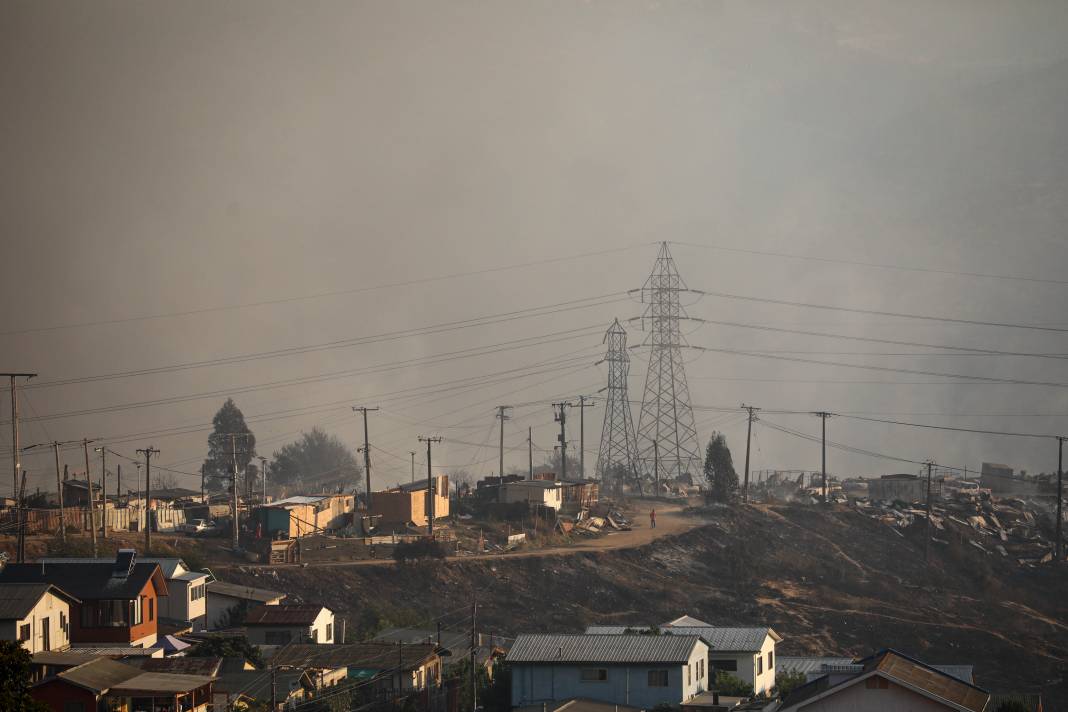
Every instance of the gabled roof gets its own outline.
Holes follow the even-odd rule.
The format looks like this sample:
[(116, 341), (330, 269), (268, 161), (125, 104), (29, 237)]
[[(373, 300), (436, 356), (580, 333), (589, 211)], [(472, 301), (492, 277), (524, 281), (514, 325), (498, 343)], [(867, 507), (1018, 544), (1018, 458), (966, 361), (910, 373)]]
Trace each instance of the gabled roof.
[[(142, 563), (155, 563), (159, 565), (165, 578), (169, 580), (177, 578), (184, 580), (195, 580), (208, 576), (204, 573), (190, 571), (184, 560), (178, 557), (140, 557), (136, 560)], [(103, 562), (112, 563), (113, 559), (108, 558), (76, 557), (44, 557), (37, 559), (38, 563), (52, 564), (75, 563), (99, 563)]]
[(125, 693), (134, 696), (139, 692), (178, 693), (190, 692), (211, 683), (213, 678), (208, 676), (154, 672), (142, 672), (137, 676), (113, 685), (110, 689), (117, 693)]
[(47, 583), (0, 583), (0, 620), (18, 620), (26, 617), (46, 594), (50, 593), (70, 603), (80, 603), (80, 600), (72, 596), (53, 584)]
[(129, 574), (116, 575), (114, 562), (105, 560), (92, 563), (62, 563), (8, 564), (0, 573), (0, 583), (52, 583), (80, 600), (123, 599), (135, 599), (149, 581), (154, 585), (157, 595), (164, 596), (169, 594), (166, 583), (158, 564), (138, 562), (129, 567)]
[(423, 644), (398, 646), (390, 643), (374, 642), (351, 644), (289, 644), (276, 649), (270, 659), (272, 665), (291, 665), (304, 668), (335, 669), (345, 667), (383, 671), (396, 669), (399, 661), (404, 670), (414, 669), (435, 658), (437, 654), (434, 645)]
[(991, 695), (980, 688), (958, 679), (931, 666), (893, 650), (886, 649), (858, 662), (863, 671), (832, 686), (828, 676), (822, 676), (792, 691), (783, 702), (781, 709), (791, 710), (834, 694), (873, 676), (880, 676), (959, 712), (984, 712)]
[(664, 627), (705, 627), (707, 628), (714, 627), (710, 624), (687, 615), (681, 617), (663, 624)]
[[(693, 635), (701, 637), (709, 646), (712, 652), (755, 652), (761, 649), (767, 637), (771, 636), (776, 643), (783, 639), (772, 629), (765, 627), (751, 627), (747, 628), (704, 626), (687, 626), (664, 624), (659, 629), (661, 634), (684, 635)], [(651, 630), (646, 626), (589, 626), (586, 630), (586, 634), (613, 635), (621, 635), (627, 633), (638, 633)], [(676, 620), (697, 620), (688, 617)]]
[(252, 587), (215, 580), (207, 583), (206, 589), (209, 594), (216, 594), (246, 600), (264, 602), (285, 598), (287, 594), (271, 590)]
[(853, 658), (847, 657), (803, 657), (779, 656), (774, 663), (778, 672), (790, 671), (804, 673), (818, 673), (825, 672), (824, 666), (841, 666), (853, 664)]
[(145, 672), (165, 673), (214, 677), (218, 675), (222, 661), (221, 657), (202, 657), (175, 656), (160, 658), (143, 658), (128, 661), (128, 664), (138, 667)]
[(593, 634), (565, 635), (550, 634), (546, 635), (519, 635), (505, 659), (510, 663), (558, 663), (563, 662), (586, 663), (684, 663), (688, 661), (695, 647), (704, 643), (696, 635), (597, 635)]
[(96, 694), (102, 694), (117, 685), (141, 674), (141, 670), (135, 667), (106, 658), (101, 657), (60, 672), (53, 678), (47, 678), (36, 685), (46, 684), (57, 679), (90, 691)]
[[(243, 697), (257, 701), (269, 701), (271, 697), (272, 676), (259, 670), (240, 670), (242, 671), (227, 672), (219, 676), (213, 688), (216, 693), (225, 693), (232, 698)], [(275, 674), (274, 686), (277, 699), (281, 702), (288, 698), (291, 691), (302, 686), (310, 689), (314, 684), (305, 671), (278, 670)]]
[(310, 604), (283, 604), (279, 605), (264, 605), (250, 609), (247, 613), (244, 625), (249, 626), (263, 625), (267, 626), (284, 625), (312, 625), (324, 609), (328, 610), (325, 606)]

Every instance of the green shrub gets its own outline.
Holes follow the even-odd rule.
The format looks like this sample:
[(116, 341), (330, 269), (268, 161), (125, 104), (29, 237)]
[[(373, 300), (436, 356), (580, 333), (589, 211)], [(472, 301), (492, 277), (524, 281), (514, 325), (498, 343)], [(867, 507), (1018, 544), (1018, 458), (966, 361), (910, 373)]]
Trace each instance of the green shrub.
[(804, 673), (797, 671), (784, 671), (776, 674), (775, 683), (775, 692), (778, 697), (783, 698), (796, 688), (806, 684), (807, 678)]
[(395, 560), (401, 563), (411, 560), (426, 559), (424, 558), (444, 559), (447, 554), (446, 547), (438, 541), (426, 538), (409, 543), (400, 543), (395, 546), (393, 554)]
[(728, 672), (721, 670), (716, 670), (715, 675), (715, 690), (722, 695), (733, 697), (750, 697), (753, 693), (753, 686), (749, 683)]

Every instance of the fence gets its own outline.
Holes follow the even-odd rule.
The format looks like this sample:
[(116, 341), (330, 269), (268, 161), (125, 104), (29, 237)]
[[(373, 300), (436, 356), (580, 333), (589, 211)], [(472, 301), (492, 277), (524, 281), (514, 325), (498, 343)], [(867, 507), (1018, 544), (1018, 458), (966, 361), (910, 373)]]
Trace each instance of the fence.
[[(126, 531), (137, 530), (141, 528), (143, 521), (141, 510), (136, 507), (110, 508), (106, 510), (97, 509), (92, 515), (99, 529), (106, 516), (108, 530)], [(58, 533), (60, 526), (60, 509), (25, 509), (26, 531), (27, 535)], [(151, 510), (155, 524), (153, 531), (172, 532), (175, 528), (186, 521), (184, 510), (165, 508)], [(63, 512), (63, 520), (67, 531), (90, 531), (90, 509), (83, 507), (64, 507)], [(0, 514), (0, 530), (14, 532), (18, 524), (18, 514), (16, 510), (8, 510)]]

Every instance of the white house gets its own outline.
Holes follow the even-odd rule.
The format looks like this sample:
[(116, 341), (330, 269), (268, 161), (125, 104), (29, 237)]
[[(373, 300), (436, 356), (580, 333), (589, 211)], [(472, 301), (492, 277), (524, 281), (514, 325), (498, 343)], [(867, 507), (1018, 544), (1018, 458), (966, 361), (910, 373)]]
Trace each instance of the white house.
[(512, 670), (512, 706), (547, 705), (575, 698), (583, 698), (614, 704), (650, 709), (659, 704), (681, 705), (708, 689), (708, 645), (697, 635), (519, 635), (506, 658)]
[[(661, 631), (670, 631), (676, 635), (698, 635), (709, 645), (709, 664), (713, 669), (727, 672), (753, 685), (754, 693), (768, 692), (775, 686), (776, 662), (776, 644), (783, 639), (772, 629), (765, 627), (721, 627), (712, 625), (689, 616), (685, 616), (658, 626)], [(586, 632), (597, 634), (620, 634), (642, 630), (646, 626), (590, 626)]]
[(32, 653), (54, 650), (64, 650), (70, 647), (69, 631), (70, 627), (70, 603), (78, 604), (82, 602), (54, 585), (46, 583), (0, 583), (0, 639), (19, 642)]
[(782, 702), (778, 712), (860, 712), (888, 710), (910, 710), (926, 712), (984, 712), (992, 695), (967, 681), (892, 650), (883, 650), (870, 657), (845, 666), (834, 666), (827, 672), (790, 692)]
[(532, 505), (540, 505), (558, 510), (561, 508), (563, 500), (563, 484), (558, 482), (543, 480), (521, 480), (523, 481), (507, 482), (500, 487), (500, 502), (507, 503), (526, 502)]
[(286, 597), (285, 593), (214, 580), (206, 584), (207, 600), (207, 626), (209, 630), (230, 626), (235, 618), (240, 619), (249, 608), (262, 605), (279, 605)]
[(249, 642), (260, 645), (286, 645), (292, 643), (309, 643), (330, 644), (335, 643), (334, 635), (335, 629), (334, 613), (322, 605), (286, 604), (260, 606), (249, 610), (244, 621)]
[[(205, 630), (207, 626), (207, 605), (206, 586), (210, 578), (209, 574), (191, 571), (180, 557), (138, 557), (139, 562), (158, 564), (166, 582), (169, 595), (158, 600), (159, 616), (178, 623), (189, 624), (195, 631)], [(91, 563), (103, 561), (106, 559), (45, 557), (39, 560), (44, 563)]]

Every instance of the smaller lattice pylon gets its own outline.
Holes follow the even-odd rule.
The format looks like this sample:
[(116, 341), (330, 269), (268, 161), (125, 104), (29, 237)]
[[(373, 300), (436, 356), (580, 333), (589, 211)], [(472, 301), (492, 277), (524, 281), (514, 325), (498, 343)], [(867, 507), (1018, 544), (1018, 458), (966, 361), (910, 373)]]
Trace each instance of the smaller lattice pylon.
[(621, 494), (625, 482), (638, 480), (637, 446), (628, 393), (628, 379), (630, 358), (627, 348), (627, 332), (616, 318), (607, 331), (603, 341), (608, 347), (604, 360), (608, 365), (608, 383), (606, 389), (605, 413), (596, 471), (604, 489)]

